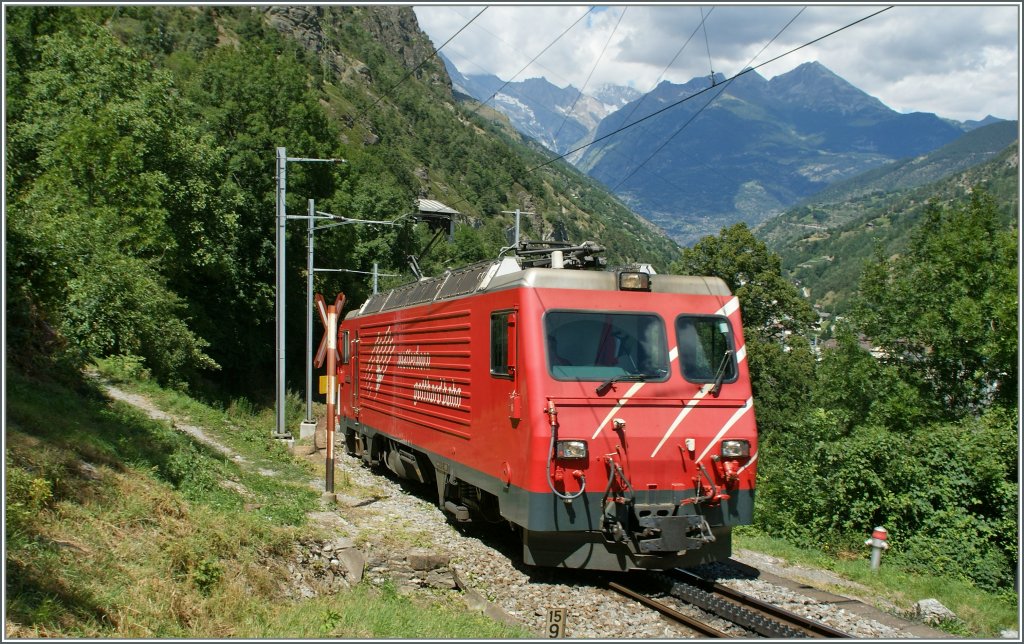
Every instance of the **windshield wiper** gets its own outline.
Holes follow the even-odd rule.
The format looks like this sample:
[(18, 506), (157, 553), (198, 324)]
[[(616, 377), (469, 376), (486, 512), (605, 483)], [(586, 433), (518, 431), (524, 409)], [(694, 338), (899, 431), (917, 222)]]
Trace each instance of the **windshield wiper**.
[(614, 376), (601, 383), (594, 391), (599, 395), (604, 395), (615, 382), (629, 381), (636, 382), (646, 382), (648, 378), (664, 376), (665, 370), (656, 370), (660, 373), (626, 373)]
[(722, 386), (726, 371), (726, 368), (733, 353), (732, 349), (727, 349), (724, 354), (716, 372), (714, 384), (710, 392), (713, 397), (717, 397)]

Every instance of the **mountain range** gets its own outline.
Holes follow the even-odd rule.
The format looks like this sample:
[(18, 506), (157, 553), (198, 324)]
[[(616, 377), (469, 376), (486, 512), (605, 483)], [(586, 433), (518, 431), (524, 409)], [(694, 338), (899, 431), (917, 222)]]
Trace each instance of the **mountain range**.
[(740, 220), (754, 226), (836, 183), (894, 162), (923, 155), (953, 141), (971, 130), (1000, 120), (989, 117), (981, 121), (957, 122), (929, 113), (900, 114), (814, 61), (768, 80), (751, 69), (730, 79), (718, 74), (679, 84), (664, 81), (646, 95), (629, 88), (609, 88), (617, 93), (589, 96), (571, 86), (560, 88), (541, 78), (506, 83), (493, 75), (462, 75), (448, 59), (444, 61), (456, 91), (506, 114), (514, 127), (559, 156), (585, 146), (566, 159), (605, 185), (635, 211), (667, 232), (676, 241), (685, 246)]
[(561, 88), (542, 78), (533, 78), (522, 81), (507, 82), (492, 74), (463, 75), (444, 54), (439, 54), (452, 81), (453, 92), (475, 100), (487, 103), (506, 116), (518, 131), (537, 141), (550, 150), (561, 153), (568, 150), (597, 126), (603, 118), (642, 96), (641, 92), (628, 87), (606, 84), (587, 94), (571, 86)]

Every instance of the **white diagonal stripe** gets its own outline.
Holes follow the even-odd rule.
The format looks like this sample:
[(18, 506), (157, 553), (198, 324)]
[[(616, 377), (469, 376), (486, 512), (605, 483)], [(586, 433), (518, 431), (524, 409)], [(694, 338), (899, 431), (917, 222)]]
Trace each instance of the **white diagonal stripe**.
[[(702, 398), (709, 392), (713, 385), (709, 383), (702, 388), (680, 413), (670, 426), (665, 434), (651, 455), (651, 459), (659, 452), (661, 448), (692, 408), (696, 405), (696, 401)], [(745, 358), (746, 353), (744, 345), (737, 352), (737, 363), (742, 362)]]
[(705, 448), (703, 452), (694, 461), (699, 463), (704, 458), (711, 449), (747, 411), (751, 410), (753, 402), (750, 397), (741, 408), (737, 410)]
[(710, 390), (713, 386), (710, 382), (699, 390), (680, 412), (672, 423), (663, 437), (652, 453), (651, 458), (655, 456), (682, 421), (697, 404)]
[(645, 383), (643, 382), (635, 382), (630, 388), (618, 401), (617, 405), (612, 408), (608, 414), (595, 431), (592, 437), (592, 440), (596, 438), (611, 419)]
[(758, 456), (759, 452), (755, 451), (755, 453), (751, 456), (746, 464), (737, 471), (737, 474), (741, 473), (756, 461)]
[(727, 317), (737, 310), (739, 306), (738, 298), (732, 297), (728, 302), (715, 313), (715, 315), (723, 315)]
[[(703, 387), (685, 407), (680, 411), (651, 455), (652, 459), (656, 455), (681, 422), (704, 396), (709, 392), (711, 387), (710, 383)], [(612, 419), (621, 409), (646, 383), (640, 382), (633, 385), (610, 411), (596, 429), (592, 436), (592, 440), (596, 438)], [(739, 308), (738, 298), (733, 296), (714, 314), (728, 317)], [(679, 349), (677, 345), (669, 351), (670, 365), (678, 359)], [(746, 355), (746, 349), (744, 345), (736, 353), (737, 363), (742, 362)]]

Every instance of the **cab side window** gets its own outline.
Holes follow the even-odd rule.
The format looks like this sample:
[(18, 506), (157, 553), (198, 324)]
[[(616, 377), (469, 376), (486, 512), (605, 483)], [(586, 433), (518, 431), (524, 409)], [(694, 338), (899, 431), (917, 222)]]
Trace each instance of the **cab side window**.
[(728, 383), (737, 380), (737, 369), (731, 327), (727, 319), (719, 316), (696, 316), (680, 315), (676, 321), (676, 326), (680, 366), (684, 377), (691, 382), (714, 382), (720, 370), (722, 370), (722, 382)]
[(512, 375), (510, 370), (509, 321), (512, 311), (491, 313), (490, 328), (490, 373), (495, 376), (509, 377)]

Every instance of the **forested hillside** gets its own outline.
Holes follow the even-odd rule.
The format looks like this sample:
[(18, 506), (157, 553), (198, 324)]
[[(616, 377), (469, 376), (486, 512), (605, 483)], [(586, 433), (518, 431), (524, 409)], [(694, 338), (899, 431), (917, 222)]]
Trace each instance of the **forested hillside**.
[[(505, 244), (514, 208), (533, 213), (523, 218), (523, 237), (597, 241), (608, 247), (609, 264), (644, 261), (663, 268), (674, 258), (678, 247), (592, 182), (562, 163), (532, 170), (545, 160), (507, 130), (454, 103), (447, 75), (409, 7), (296, 6), (256, 7), (140, 6), (74, 7), (7, 7), (7, 208), (8, 345), (16, 360), (45, 345), (73, 363), (104, 355), (135, 354), (160, 381), (183, 384), (201, 381), (258, 398), (273, 387), (275, 148), (282, 146), (294, 157), (346, 159), (343, 165), (289, 163), (287, 190), (289, 215), (305, 214), (309, 198), (319, 210), (353, 218), (388, 220), (411, 212), (417, 196), (439, 200), (461, 212), (454, 238), (420, 260), (427, 274), (494, 255)], [(411, 223), (403, 227), (339, 226), (316, 235), (316, 266), (370, 271), (376, 261), (384, 273), (410, 275), (405, 258), (422, 250), (432, 231)], [(304, 329), (306, 222), (290, 221), (287, 248), (288, 328)], [(359, 305), (371, 286), (368, 277), (354, 273), (318, 273), (315, 290), (329, 294), (345, 291), (350, 305)], [(288, 353), (302, 355), (304, 333), (288, 334)], [(301, 381), (302, 365), (298, 359), (287, 365), (295, 382)]]
[[(807, 290), (810, 299), (820, 310), (839, 315), (849, 310), (861, 271), (876, 253), (891, 256), (904, 252), (913, 229), (921, 223), (930, 204), (951, 204), (964, 201), (976, 188), (983, 187), (993, 200), (1000, 226), (1010, 226), (1019, 219), (1019, 145), (1015, 142), (989, 161), (923, 185), (887, 190), (886, 186), (896, 180), (891, 176), (903, 174), (904, 164), (890, 170), (887, 176), (868, 177), (847, 187), (845, 192), (820, 195), (814, 202), (793, 209), (755, 229), (754, 233), (780, 255), (786, 275)], [(955, 159), (952, 163), (974, 155), (963, 150), (963, 141), (938, 151), (934, 156)], [(922, 165), (940, 165), (943, 161), (935, 159)], [(978, 129), (963, 138), (984, 133)], [(988, 127), (1004, 129), (1003, 123)], [(960, 152), (948, 150), (955, 146)]]
[(971, 130), (951, 143), (926, 154), (902, 159), (868, 171), (849, 179), (835, 183), (800, 205), (817, 204), (840, 204), (865, 194), (903, 191), (938, 181), (991, 160), (1011, 146), (1015, 148), (1020, 124), (1016, 121), (1001, 121)]

